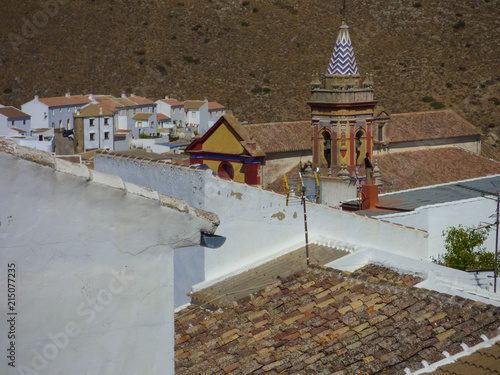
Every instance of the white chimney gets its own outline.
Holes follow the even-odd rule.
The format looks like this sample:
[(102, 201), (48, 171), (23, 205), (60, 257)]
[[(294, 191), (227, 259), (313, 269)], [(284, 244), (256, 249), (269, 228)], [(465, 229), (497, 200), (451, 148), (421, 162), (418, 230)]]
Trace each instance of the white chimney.
[(68, 98), (70, 98), (71, 97), (70, 92), (68, 92), (64, 95)]
[(169, 96), (165, 96), (164, 100), (165, 99), (169, 99)]
[(121, 97), (123, 98), (127, 98), (127, 95), (124, 93), (122, 93)]
[(39, 96), (37, 95), (35, 95), (34, 100), (38, 100), (37, 101), (39, 100)]
[(104, 114), (103, 113), (103, 110), (101, 106), (100, 108), (100, 115)]

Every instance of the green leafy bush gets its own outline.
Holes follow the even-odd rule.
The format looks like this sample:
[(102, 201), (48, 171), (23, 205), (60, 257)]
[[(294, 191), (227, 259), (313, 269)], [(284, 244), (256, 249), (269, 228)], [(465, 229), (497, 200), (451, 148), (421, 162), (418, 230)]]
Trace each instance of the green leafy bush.
[(195, 58), (192, 56), (183, 56), (183, 59), (188, 63), (198, 64), (200, 61), (200, 59), (199, 58)]
[(456, 30), (458, 30), (465, 27), (465, 22), (463, 20), (459, 20), (458, 22), (453, 25), (453, 28)]
[(430, 104), (430, 105), (433, 109), (438, 110), (443, 108), (446, 106), (443, 103), (439, 102), (433, 102), (431, 103)]
[(413, 3), (413, 7), (416, 8), (421, 8), (422, 7), (421, 3), (417, 2), (415, 3)]
[(498, 98), (494, 97), (491, 97), (487, 99), (491, 102), (498, 106), (500, 104), (500, 100)]
[(433, 99), (435, 98), (433, 98), (429, 96), (426, 96), (422, 98), (422, 101), (428, 103), (436, 101)]
[(446, 253), (438, 258), (440, 260), (432, 259), (439, 264), (444, 266), (461, 270), (474, 269), (488, 269), (494, 267), (494, 254), (486, 251), (482, 246), (488, 235), (489, 228), (466, 228), (460, 225), (457, 227), (450, 227), (441, 234), (445, 239), (445, 245)]

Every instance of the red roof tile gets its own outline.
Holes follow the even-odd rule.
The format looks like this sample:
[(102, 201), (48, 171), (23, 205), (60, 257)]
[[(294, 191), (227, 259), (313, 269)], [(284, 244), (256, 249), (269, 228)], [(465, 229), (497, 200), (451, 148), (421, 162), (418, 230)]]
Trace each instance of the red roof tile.
[(214, 110), (224, 110), (227, 108), (221, 104), (217, 102), (209, 102), (208, 105), (208, 109), (209, 111)]
[(87, 96), (83, 95), (73, 95), (69, 97), (63, 96), (58, 97), (40, 98), (39, 101), (44, 104), (50, 107), (68, 106), (73, 105), (81, 105), (90, 103), (91, 101)]
[(10, 106), (6, 107), (0, 107), (0, 114), (8, 118), (8, 119), (23, 118), (28, 118), (32, 117), (30, 115), (25, 113), (14, 107)]
[(500, 163), (468, 152), (455, 147), (445, 147), (416, 151), (399, 152), (376, 155), (374, 158), (378, 163), (384, 184), (382, 188), (384, 192), (396, 191), (457, 181), (467, 179), (482, 177), (489, 175), (500, 174)]
[(162, 113), (157, 113), (157, 120), (160, 121), (164, 121), (172, 119), (166, 115)]
[[(406, 275), (398, 275), (384, 269), (378, 271), (372, 265), (367, 273), (363, 270), (353, 273), (337, 271), (323, 267), (314, 267), (285, 278), (266, 288), (214, 312), (193, 305), (175, 314), (176, 332), (176, 374), (200, 374), (233, 372), (238, 373), (283, 373), (332, 374), (338, 372), (344, 374), (366, 373), (403, 374), (406, 367), (414, 371), (423, 368), (422, 360), (431, 364), (445, 358), (444, 350), (453, 355), (463, 350), (462, 343), (471, 347), (482, 341), (481, 335), (492, 338), (500, 334), (500, 308), (435, 292), (406, 286), (413, 283)], [(371, 275), (385, 274), (382, 278)]]
[(165, 103), (175, 107), (180, 106), (184, 106), (184, 103), (179, 101), (175, 99), (161, 99), (161, 101)]
[(450, 110), (444, 110), (442, 111), (436, 111), (412, 113), (391, 114), (388, 130), (388, 138), (390, 142), (414, 141), (475, 135), (481, 134), (473, 125), (457, 114)]
[(153, 101), (147, 98), (139, 96), (131, 96), (126, 98), (138, 105), (146, 105), (155, 104)]
[(311, 150), (312, 144), (311, 138), (312, 134), (310, 121), (300, 121), (296, 122), (284, 122), (276, 123), (254, 124), (247, 124), (243, 126), (251, 137), (253, 137), (256, 142), (265, 153), (293, 151)]

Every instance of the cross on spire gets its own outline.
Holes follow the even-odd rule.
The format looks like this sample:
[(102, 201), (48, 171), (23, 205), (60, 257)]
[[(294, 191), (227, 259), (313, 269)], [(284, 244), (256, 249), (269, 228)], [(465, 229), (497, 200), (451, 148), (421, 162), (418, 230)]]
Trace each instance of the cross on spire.
[(342, 8), (340, 9), (340, 13), (342, 17), (345, 17), (346, 1), (347, 0), (342, 0)]

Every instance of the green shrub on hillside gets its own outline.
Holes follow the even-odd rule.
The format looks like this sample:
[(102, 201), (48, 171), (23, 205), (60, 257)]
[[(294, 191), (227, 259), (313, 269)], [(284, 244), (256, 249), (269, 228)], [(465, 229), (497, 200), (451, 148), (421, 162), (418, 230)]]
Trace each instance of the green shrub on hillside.
[(432, 102), (430, 105), (433, 109), (438, 110), (443, 108), (446, 106), (443, 103), (439, 102)]
[(426, 96), (422, 98), (422, 101), (428, 103), (436, 101), (433, 99), (435, 98), (433, 98), (429, 96)]
[(463, 20), (459, 20), (458, 22), (453, 25), (453, 28), (456, 30), (458, 30), (465, 27), (465, 22)]

